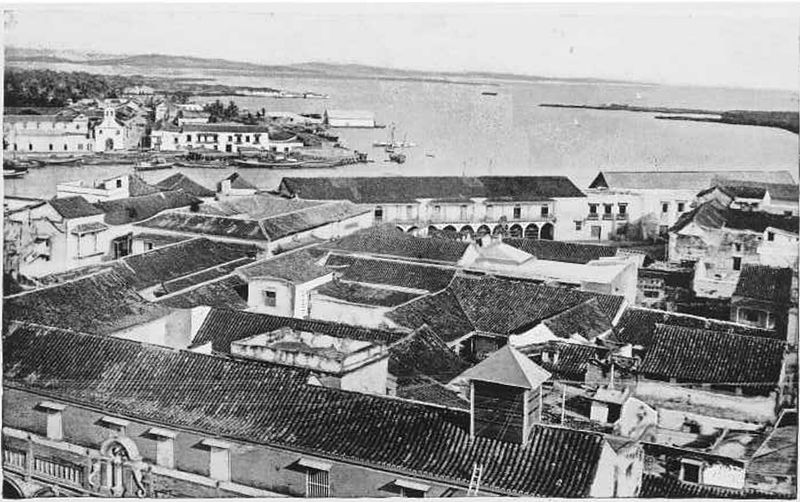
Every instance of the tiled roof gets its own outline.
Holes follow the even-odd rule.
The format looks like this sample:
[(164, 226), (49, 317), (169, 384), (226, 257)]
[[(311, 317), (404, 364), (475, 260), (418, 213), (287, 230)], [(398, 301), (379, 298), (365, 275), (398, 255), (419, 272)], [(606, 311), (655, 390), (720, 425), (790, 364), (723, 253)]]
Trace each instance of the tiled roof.
[(177, 279), (214, 267), (236, 261), (240, 263), (243, 258), (253, 258), (257, 252), (257, 248), (253, 246), (219, 242), (203, 238), (197, 238), (158, 248), (139, 254), (130, 255), (121, 260), (133, 273), (130, 284), (138, 290)]
[(427, 324), (448, 344), (474, 332), (475, 328), (471, 321), (462, 308), (455, 293), (449, 288), (432, 295), (426, 296), (398, 308), (386, 314), (387, 317), (399, 325), (414, 328)]
[(612, 320), (624, 302), (624, 297), (592, 293), (571, 289), (547, 286), (530, 282), (486, 276), (475, 277), (456, 275), (448, 288), (434, 295), (425, 297), (402, 306), (387, 314), (390, 319), (404, 326), (416, 327), (426, 322), (449, 343), (474, 331), (478, 331), (506, 336), (532, 327), (545, 319), (593, 298), (597, 299), (599, 310)]
[(275, 278), (285, 280), (297, 284), (302, 284), (332, 273), (319, 262), (325, 259), (324, 252), (315, 248), (305, 248), (300, 250), (280, 254), (254, 263), (240, 269), (238, 273), (248, 279), (257, 278)]
[(269, 240), (258, 221), (254, 220), (213, 216), (204, 214), (174, 211), (164, 213), (136, 224), (140, 227), (204, 235), (234, 238), (244, 240), (265, 241)]
[(768, 227), (772, 227), (794, 233), (800, 233), (800, 219), (796, 216), (788, 216), (769, 213), (761, 211), (745, 211), (724, 207), (719, 201), (711, 200), (682, 215), (669, 232), (678, 232), (693, 222), (704, 228), (718, 229), (746, 230), (762, 234)]
[(612, 325), (611, 321), (608, 317), (600, 308), (596, 298), (592, 298), (553, 316), (543, 321), (543, 324), (548, 327), (553, 334), (560, 338), (568, 338), (573, 335), (577, 334), (590, 341), (608, 331), (612, 329)]
[(588, 187), (591, 188), (636, 189), (671, 190), (699, 190), (713, 185), (717, 179), (771, 182), (772, 183), (795, 183), (789, 171), (764, 171), (760, 170), (742, 171), (648, 171), (601, 171)]
[(474, 177), (437, 177), (367, 177), (283, 178), (279, 189), (285, 194), (313, 200), (349, 200), (356, 203), (393, 203), (414, 202), (418, 199), (453, 200), (467, 200), (474, 197), (483, 197), (498, 201), (517, 201), (548, 200), (554, 197), (584, 197), (583, 193), (567, 178), (562, 176)]
[(470, 403), (454, 391), (430, 377), (421, 375), (417, 376), (397, 378), (397, 396), (404, 399), (464, 410), (468, 411), (470, 407)]
[(275, 240), (323, 226), (332, 223), (342, 221), (371, 212), (366, 208), (360, 207), (348, 201), (340, 201), (311, 207), (280, 215), (268, 217), (261, 219), (261, 224), (267, 234), (271, 239)]
[(468, 364), (452, 351), (436, 333), (426, 326), (422, 326), (411, 335), (392, 345), (390, 349), (389, 372), (399, 379), (415, 377), (423, 375), (443, 383), (448, 382), (468, 368)]
[(195, 238), (197, 237), (172, 234), (162, 234), (143, 232), (137, 232), (133, 237), (134, 240), (139, 240), (153, 244), (154, 247), (159, 247)]
[(104, 201), (98, 201), (94, 205), (105, 213), (105, 222), (112, 225), (119, 225), (138, 222), (152, 217), (165, 210), (189, 206), (202, 202), (195, 197), (182, 191), (170, 191), (168, 192), (159, 192), (151, 195)]
[(91, 222), (89, 223), (79, 224), (72, 228), (71, 233), (76, 235), (80, 235), (90, 233), (94, 233), (102, 231), (108, 229), (109, 227), (103, 223), (99, 222)]
[(391, 289), (371, 287), (362, 284), (337, 281), (332, 281), (314, 289), (317, 294), (326, 296), (351, 303), (384, 307), (394, 307), (408, 302), (420, 296), (419, 294), (400, 291)]
[(718, 179), (716, 187), (733, 197), (762, 199), (768, 191), (772, 199), (783, 200), (797, 202), (800, 197), (800, 191), (798, 185), (793, 183), (769, 183), (755, 180), (751, 181)]
[(231, 182), (231, 188), (236, 189), (244, 189), (257, 190), (257, 187), (248, 181), (247, 181), (240, 173), (236, 172), (223, 179)]
[(164, 307), (147, 302), (129, 286), (128, 279), (114, 270), (107, 270), (68, 282), (5, 298), (3, 317), (4, 325), (9, 321), (18, 320), (101, 334), (105, 334), (150, 321), (166, 316), (170, 311)]
[(180, 190), (194, 196), (199, 198), (214, 197), (215, 192), (207, 188), (196, 182), (189, 177), (182, 173), (176, 173), (156, 183), (156, 187), (166, 191)]
[(755, 328), (731, 322), (703, 318), (690, 315), (638, 307), (627, 307), (616, 326), (615, 336), (620, 342), (649, 347), (652, 343), (653, 334), (657, 323), (662, 324), (717, 331), (750, 336), (773, 338), (780, 338), (779, 334), (774, 331)]
[(486, 466), (481, 479), (481, 490), (547, 497), (587, 497), (592, 487), (605, 441), (599, 434), (533, 424), (527, 445), (478, 437), (470, 441), (468, 412), (305, 384), (307, 372), (295, 369), (175, 350), (109, 337), (105, 338), (32, 326), (20, 326), (4, 340), (4, 385), (62, 401), (90, 407), (135, 420), (198, 431), (203, 434), (288, 449), (299, 454), (306, 452), (324, 458), (341, 460), (385, 471), (403, 473), (466, 487), (476, 462)]
[(208, 315), (198, 331), (194, 341), (194, 345), (201, 345), (211, 342), (213, 351), (229, 353), (231, 342), (255, 335), (275, 330), (282, 327), (288, 327), (298, 330), (319, 333), (341, 338), (345, 338), (382, 343), (391, 343), (399, 340), (409, 333), (376, 330), (356, 327), (349, 325), (330, 322), (299, 319), (231, 310), (214, 309)]
[(186, 309), (201, 306), (207, 306), (222, 309), (244, 310), (249, 306), (237, 290), (246, 289), (248, 284), (237, 275), (229, 275), (183, 291), (157, 300), (157, 303), (168, 307)]
[[(549, 372), (553, 374), (556, 379), (563, 379), (575, 382), (581, 382), (585, 380), (586, 372), (591, 361), (597, 358), (598, 354), (604, 350), (595, 346), (573, 343), (553, 341), (547, 343), (526, 346), (519, 349), (522, 353), (535, 360), (536, 363)], [(544, 349), (558, 352), (558, 359), (543, 360), (540, 355)]]
[(94, 206), (81, 196), (57, 198), (49, 200), (49, 203), (59, 215), (66, 219), (78, 218), (102, 214), (104, 211)]
[(516, 238), (504, 238), (503, 242), (528, 253), (539, 259), (545, 260), (584, 264), (602, 257), (612, 257), (617, 255), (617, 248), (610, 246), (574, 243), (570, 242)]
[[(239, 259), (216, 266), (185, 276), (165, 282), (161, 284), (166, 294), (170, 294), (207, 282), (223, 277), (230, 274), (239, 267), (253, 262), (253, 258), (244, 257)], [(243, 279), (239, 282), (246, 284)]]
[(351, 252), (390, 256), (424, 261), (455, 264), (462, 258), (468, 249), (468, 244), (462, 242), (416, 237), (399, 231), (391, 225), (384, 225), (365, 229), (324, 245), (331, 249)]
[(653, 343), (642, 362), (641, 373), (648, 377), (662, 380), (673, 378), (686, 382), (742, 384), (759, 383), (766, 387), (775, 387), (780, 377), (785, 345), (783, 341), (705, 330), (663, 325), (657, 325), (653, 337)]
[(708, 485), (684, 482), (671, 475), (658, 475), (645, 473), (643, 477), (642, 486), (639, 497), (642, 498), (677, 499), (760, 499), (791, 498), (792, 497), (752, 490), (739, 490)]
[(326, 264), (330, 270), (336, 271), (342, 280), (356, 282), (394, 286), (435, 292), (446, 288), (456, 272), (455, 268), (383, 259), (331, 254), (328, 258)]
[(265, 193), (259, 193), (252, 195), (222, 198), (221, 200), (204, 203), (200, 209), (200, 213), (221, 216), (235, 216), (248, 217), (252, 219), (259, 219), (293, 212), (322, 204), (321, 202), (296, 199), (288, 199)]
[(742, 269), (733, 295), (779, 304), (789, 304), (791, 300), (791, 292), (793, 273), (790, 268), (778, 268), (754, 264), (743, 264)]
[(138, 197), (147, 195), (151, 195), (160, 191), (158, 187), (149, 184), (140, 177), (134, 174), (128, 175), (129, 197)]
[(205, 123), (201, 124), (191, 123), (185, 123), (180, 129), (184, 132), (203, 132), (223, 134), (228, 133), (269, 133), (269, 127), (261, 125), (247, 125), (239, 123)]

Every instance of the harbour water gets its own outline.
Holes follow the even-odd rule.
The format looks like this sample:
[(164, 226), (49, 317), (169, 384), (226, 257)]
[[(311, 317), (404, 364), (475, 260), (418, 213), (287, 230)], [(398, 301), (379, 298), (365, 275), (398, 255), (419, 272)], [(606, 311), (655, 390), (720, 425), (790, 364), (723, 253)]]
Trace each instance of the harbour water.
[[(401, 165), (388, 162), (384, 149), (371, 147), (374, 141), (386, 140), (390, 129), (333, 129), (348, 147), (367, 152), (374, 163), (319, 170), (283, 170), (241, 169), (245, 177), (265, 189), (275, 188), (283, 176), (478, 175), (568, 175), (582, 188), (601, 170), (787, 169), (797, 178), (798, 164), (798, 135), (780, 129), (694, 122), (655, 120), (656, 114), (539, 107), (541, 103), (599, 104), (612, 103), (725, 110), (742, 109), (777, 110), (797, 110), (797, 93), (780, 91), (560, 82), (541, 83), (496, 81), (474, 84), (387, 80), (270, 78), (216, 76), (221, 83), (310, 91), (331, 95), (330, 99), (279, 99), (260, 97), (234, 97), (240, 108), (319, 113), (326, 109), (353, 109), (374, 111), (378, 123), (396, 126), (396, 139), (414, 142), (418, 146), (404, 150), (409, 160)], [(58, 182), (82, 179), (87, 181), (132, 171), (132, 166), (57, 166), (34, 169), (23, 179), (5, 180), (5, 194), (38, 197), (53, 197)], [(211, 187), (232, 169), (184, 169), (190, 176)], [(179, 169), (140, 173), (147, 181), (158, 181)], [(497, 92), (496, 96), (481, 95), (484, 90)]]

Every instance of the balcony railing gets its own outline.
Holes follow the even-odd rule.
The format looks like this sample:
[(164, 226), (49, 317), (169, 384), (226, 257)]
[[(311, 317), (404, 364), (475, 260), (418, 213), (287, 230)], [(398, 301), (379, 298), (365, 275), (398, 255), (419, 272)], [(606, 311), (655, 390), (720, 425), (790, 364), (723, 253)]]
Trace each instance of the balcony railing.
[(587, 220), (597, 220), (599, 219), (599, 215), (595, 213), (591, 213), (587, 216)]
[(21, 469), (27, 469), (27, 452), (25, 451), (7, 447), (3, 449), (3, 464), (5, 467), (9, 467)]
[[(478, 225), (482, 224), (495, 225), (500, 224), (500, 217), (463, 217), (459, 216), (455, 217), (448, 217), (441, 215), (433, 215), (426, 218), (410, 217), (404, 215), (395, 217), (392, 221), (400, 223), (431, 224), (447, 224)], [(513, 218), (507, 218), (505, 222), (510, 225), (517, 223), (520, 224), (556, 222), (556, 217), (552, 213), (545, 216), (536, 215), (531, 217)]]
[(54, 460), (49, 458), (36, 456), (33, 463), (33, 471), (34, 473), (79, 486), (83, 486), (84, 482), (84, 467), (64, 460)]

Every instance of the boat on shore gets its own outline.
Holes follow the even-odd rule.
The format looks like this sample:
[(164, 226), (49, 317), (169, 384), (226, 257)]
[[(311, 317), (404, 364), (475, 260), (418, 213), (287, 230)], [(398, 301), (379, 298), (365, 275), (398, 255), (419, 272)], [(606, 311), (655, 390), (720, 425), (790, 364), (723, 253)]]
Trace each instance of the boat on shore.
[(25, 168), (15, 168), (9, 169), (4, 167), (3, 171), (3, 175), (4, 179), (9, 179), (20, 178), (27, 174), (28, 170)]
[(390, 151), (389, 154), (389, 160), (390, 162), (394, 162), (399, 164), (403, 164), (406, 160), (406, 156), (405, 154), (400, 152)]
[(180, 161), (175, 164), (177, 167), (190, 168), (222, 169), (225, 169), (231, 166), (227, 162), (223, 161), (213, 160), (215, 161)]
[(481, 94), (484, 96), (497, 96), (498, 94), (497, 92), (493, 91), (483, 91)]
[(78, 157), (62, 158), (57, 158), (44, 158), (30, 159), (45, 165), (73, 165), (81, 163), (82, 158)]
[(141, 161), (135, 163), (134, 166), (135, 171), (147, 171), (167, 169), (171, 169), (176, 163), (163, 161), (162, 162), (154, 161)]

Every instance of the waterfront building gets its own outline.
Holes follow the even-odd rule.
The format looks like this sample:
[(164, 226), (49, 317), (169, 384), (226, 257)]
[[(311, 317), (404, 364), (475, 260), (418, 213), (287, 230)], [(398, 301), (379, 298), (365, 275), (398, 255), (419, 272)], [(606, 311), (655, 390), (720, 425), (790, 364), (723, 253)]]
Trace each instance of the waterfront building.
[(94, 138), (87, 115), (69, 110), (56, 110), (54, 114), (42, 115), (16, 115), (4, 114), (3, 121), (4, 152), (30, 153), (70, 153), (91, 152), (94, 148)]
[(376, 125), (374, 113), (368, 111), (354, 110), (325, 110), (323, 117), (323, 123), (330, 127), (359, 128), (374, 128)]
[(262, 125), (246, 125), (239, 123), (185, 123), (179, 126), (165, 121), (161, 126), (151, 132), (152, 145), (154, 149), (165, 151), (188, 151), (192, 149), (204, 148), (216, 151), (238, 153), (241, 149), (254, 148), (269, 152), (286, 154), (303, 147), (303, 143), (294, 135), (277, 131), (272, 132), (270, 127)]
[(56, 198), (80, 196), (91, 203), (148, 195), (159, 192), (159, 188), (149, 185), (140, 176), (133, 174), (126, 174), (96, 181), (89, 186), (82, 181), (73, 181), (56, 184)]
[(575, 227), (569, 213), (562, 212), (561, 207), (569, 201), (584, 200), (585, 196), (568, 178), (558, 176), (516, 177), (487, 176), (483, 177), (423, 177), (283, 178), (278, 189), (282, 196), (311, 200), (347, 200), (372, 207), (375, 223), (392, 223), (404, 231), (423, 235), (439, 230), (460, 234), (470, 239), (489, 234), (495, 235), (504, 234), (516, 238), (574, 240), (583, 238), (575, 233)]
[(117, 114), (116, 107), (107, 105), (104, 109), (102, 122), (94, 126), (94, 136), (98, 151), (118, 151), (130, 149), (140, 146), (140, 135), (135, 133), (131, 128), (117, 118)]
[(722, 179), (790, 184), (796, 183), (788, 171), (759, 171), (601, 171), (590, 184), (587, 193), (587, 201), (595, 206), (589, 206), (590, 226), (591, 238), (596, 238), (595, 233), (615, 232), (620, 223), (631, 222), (639, 222), (637, 233), (645, 237), (660, 235), (666, 236), (669, 228), (675, 224), (682, 215), (690, 210), (698, 192), (715, 184), (716, 180)]

